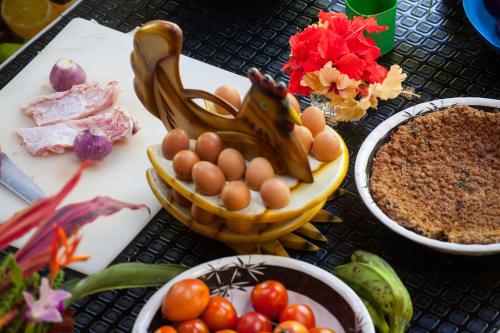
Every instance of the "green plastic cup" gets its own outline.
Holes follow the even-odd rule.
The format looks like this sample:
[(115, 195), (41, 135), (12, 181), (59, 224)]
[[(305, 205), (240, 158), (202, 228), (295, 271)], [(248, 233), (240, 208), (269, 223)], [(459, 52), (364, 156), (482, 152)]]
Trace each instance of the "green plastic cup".
[(388, 26), (388, 30), (379, 33), (367, 34), (370, 37), (376, 42), (376, 44), (380, 49), (382, 55), (383, 55), (389, 52), (394, 48), (396, 15), (397, 7), (397, 0), (345, 0), (346, 8), (346, 13), (348, 17), (359, 16), (367, 17), (374, 16), (380, 26)]

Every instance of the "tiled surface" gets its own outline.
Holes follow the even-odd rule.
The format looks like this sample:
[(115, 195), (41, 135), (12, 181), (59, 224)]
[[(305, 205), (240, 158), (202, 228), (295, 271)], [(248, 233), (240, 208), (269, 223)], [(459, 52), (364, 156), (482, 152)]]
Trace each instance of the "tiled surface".
[[(339, 125), (338, 129), (347, 142), (351, 156), (351, 167), (344, 185), (348, 194), (327, 207), (344, 218), (344, 223), (320, 227), (330, 240), (316, 253), (293, 252), (292, 256), (313, 263), (327, 270), (346, 261), (354, 250), (360, 248), (380, 254), (394, 266), (411, 292), (415, 308), (415, 314), (408, 332), (433, 332), (452, 333), (457, 332), (490, 333), (497, 332), (500, 327), (500, 256), (470, 258), (440, 254), (407, 242), (378, 223), (366, 209), (356, 193), (352, 170), (358, 148), (369, 132), (387, 117), (413, 104), (438, 98), (461, 96), (479, 96), (500, 99), (500, 58), (487, 48), (475, 33), (464, 16), (461, 1), (449, 0), (434, 0), (434, 5), (429, 9), (429, 0), (423, 1), (403, 0), (398, 4), (397, 49), (382, 59), (383, 64), (399, 63), (409, 75), (406, 84), (416, 89), (422, 98), (410, 102), (400, 98), (382, 104), (380, 108), (359, 122)], [(322, 8), (339, 11), (343, 10), (343, 5), (337, 2), (305, 0), (299, 1), (286, 0), (204, 1), (116, 0), (86, 0), (0, 72), (0, 87), (4, 85), (54, 37), (70, 19), (75, 17), (92, 18), (105, 25), (123, 31), (128, 31), (140, 24), (152, 19), (164, 19), (174, 21), (183, 28), (185, 35), (184, 54), (242, 75), (249, 66), (257, 66), (282, 79), (288, 79), (279, 70), (288, 57), (288, 37), (314, 21), (317, 11)], [(234, 253), (223, 245), (195, 234), (161, 211), (116, 261), (171, 262), (192, 265)], [(77, 303), (76, 332), (129, 332), (141, 307), (155, 290), (149, 289), (135, 289), (119, 292), (106, 292)]]

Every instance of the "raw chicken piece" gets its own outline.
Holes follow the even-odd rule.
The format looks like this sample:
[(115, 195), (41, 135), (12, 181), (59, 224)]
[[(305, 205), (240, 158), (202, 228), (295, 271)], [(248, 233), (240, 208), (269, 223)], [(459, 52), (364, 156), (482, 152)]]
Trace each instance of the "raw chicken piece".
[(32, 116), (38, 126), (58, 123), (67, 120), (81, 119), (95, 114), (112, 106), (116, 98), (118, 81), (110, 81), (105, 88), (97, 83), (87, 83), (73, 86), (70, 90), (42, 96), (27, 105), (23, 106), (21, 110), (28, 115)]
[(97, 128), (101, 130), (113, 141), (117, 141), (131, 136), (137, 132), (140, 128), (137, 122), (121, 108), (116, 107), (114, 111), (105, 113), (79, 120), (71, 120), (52, 125), (38, 127), (17, 129), (15, 133), (21, 138), (29, 153), (35, 156), (42, 156), (46, 155), (50, 152), (58, 154), (62, 154), (66, 149), (72, 148), (75, 138), (81, 131), (92, 128)]

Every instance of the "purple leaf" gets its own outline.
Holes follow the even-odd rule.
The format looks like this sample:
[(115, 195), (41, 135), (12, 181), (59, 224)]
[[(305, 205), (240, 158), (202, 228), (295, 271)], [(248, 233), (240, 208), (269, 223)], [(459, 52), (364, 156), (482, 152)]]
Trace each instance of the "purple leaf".
[(21, 268), (24, 274), (29, 274), (46, 266), (50, 261), (50, 255), (52, 247), (52, 240), (55, 230), (53, 226), (55, 224), (59, 225), (69, 237), (78, 229), (88, 223), (95, 221), (98, 217), (111, 215), (118, 212), (125, 207), (134, 210), (145, 208), (149, 210), (148, 206), (137, 204), (132, 204), (120, 201), (107, 197), (97, 197), (92, 200), (68, 205), (61, 208), (55, 212), (51, 219), (45, 222), (22, 248), (16, 253), (16, 261)]
[(0, 226), (0, 250), (4, 249), (9, 244), (34, 228), (42, 224), (52, 217), (57, 207), (78, 182), (84, 169), (93, 164), (93, 162), (86, 161), (81, 164), (77, 172), (63, 188), (55, 195), (45, 199), (38, 200), (30, 206), (25, 209), (18, 212), (2, 224)]

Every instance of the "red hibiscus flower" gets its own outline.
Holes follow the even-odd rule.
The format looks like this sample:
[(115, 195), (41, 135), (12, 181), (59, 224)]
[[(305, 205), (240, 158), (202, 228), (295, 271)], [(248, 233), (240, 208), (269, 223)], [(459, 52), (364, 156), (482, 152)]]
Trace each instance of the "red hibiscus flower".
[(360, 16), (356, 16), (352, 18), (351, 23), (351, 31), (358, 33), (359, 32), (367, 31), (368, 33), (372, 33), (381, 32), (389, 29), (388, 28), (387, 26), (379, 26), (375, 18), (374, 17), (370, 17), (366, 18)]
[(320, 10), (318, 16), (321, 23), (328, 23), (328, 27), (335, 32), (340, 35), (346, 37), (351, 31), (350, 27), (352, 25), (347, 17), (344, 13), (327, 12)]
[(364, 61), (354, 53), (350, 53), (343, 56), (337, 60), (334, 64), (337, 69), (341, 72), (349, 76), (351, 79), (360, 80), (364, 72), (366, 66)]
[(365, 36), (365, 33), (374, 33), (384, 31), (387, 27), (379, 26), (374, 18), (355, 17), (350, 21), (344, 13), (325, 12), (321, 10), (318, 15), (320, 24), (310, 26), (290, 38), (290, 44), (291, 52), (289, 61), (283, 66), (282, 70), (290, 73), (290, 81), (289, 88), (290, 92), (306, 95), (311, 94), (311, 89), (300, 84), (304, 74), (320, 70), (328, 62), (332, 62), (337, 70), (355, 80), (363, 80), (368, 83), (381, 82), (387, 76), (387, 69), (377, 64), (376, 60), (380, 55), (380, 51), (371, 38)]
[(351, 52), (345, 39), (334, 31), (329, 29), (323, 29), (325, 30), (320, 36), (318, 46), (318, 52), (321, 57), (330, 61), (335, 62), (339, 58)]
[(350, 38), (346, 41), (350, 51), (356, 53), (360, 57), (367, 61), (372, 62), (376, 60), (380, 55), (380, 49), (376, 46), (374, 41), (370, 38), (365, 37), (364, 34), (359, 34), (355, 37)]
[(363, 78), (366, 82), (371, 83), (379, 83), (383, 81), (387, 75), (388, 71), (386, 68), (374, 62), (368, 66), (366, 68), (363, 74)]
[(312, 90), (308, 87), (306, 86), (302, 86), (300, 83), (304, 75), (304, 73), (303, 69), (296, 69), (298, 70), (291, 71), (290, 75), (289, 86), (289, 91), (306, 96), (310, 94)]

